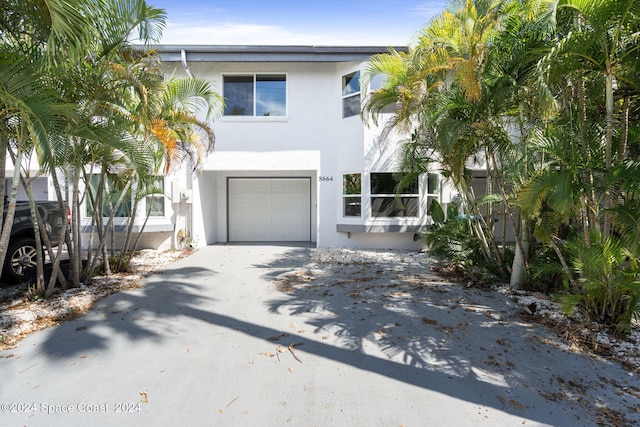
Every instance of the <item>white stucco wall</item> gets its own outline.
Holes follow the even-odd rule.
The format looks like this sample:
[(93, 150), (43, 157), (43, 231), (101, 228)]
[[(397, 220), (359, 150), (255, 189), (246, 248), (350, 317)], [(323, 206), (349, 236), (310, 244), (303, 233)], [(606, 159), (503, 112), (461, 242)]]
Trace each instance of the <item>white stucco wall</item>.
[[(232, 177), (311, 177), (313, 241), (320, 247), (401, 248), (416, 249), (422, 247), (421, 242), (413, 242), (413, 233), (346, 233), (336, 231), (337, 224), (417, 225), (426, 223), (424, 215), (418, 218), (367, 218), (370, 209), (368, 177), (370, 172), (393, 172), (398, 170), (397, 152), (398, 146), (394, 141), (379, 142), (379, 129), (366, 127), (359, 116), (342, 118), (342, 75), (364, 68), (365, 63), (258, 63), (194, 63), (188, 65), (195, 76), (209, 79), (218, 90), (222, 91), (222, 76), (226, 73), (286, 73), (287, 87), (287, 117), (223, 117), (211, 124), (216, 134), (216, 149), (205, 164), (203, 174), (192, 183), (194, 193), (192, 231), (196, 243), (202, 245), (227, 241), (227, 178)], [(362, 173), (363, 196), (362, 218), (344, 218), (342, 210), (342, 176), (346, 173)], [(167, 74), (184, 77), (181, 63), (166, 64)], [(426, 213), (426, 197), (421, 200), (420, 213)], [(426, 181), (420, 184), (426, 188)]]

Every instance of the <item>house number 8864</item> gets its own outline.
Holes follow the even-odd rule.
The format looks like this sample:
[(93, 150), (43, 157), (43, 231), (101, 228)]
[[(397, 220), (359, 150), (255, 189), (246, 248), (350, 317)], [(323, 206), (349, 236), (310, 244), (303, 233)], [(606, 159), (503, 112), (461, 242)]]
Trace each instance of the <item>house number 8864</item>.
[(333, 177), (331, 176), (319, 176), (319, 181), (333, 181)]

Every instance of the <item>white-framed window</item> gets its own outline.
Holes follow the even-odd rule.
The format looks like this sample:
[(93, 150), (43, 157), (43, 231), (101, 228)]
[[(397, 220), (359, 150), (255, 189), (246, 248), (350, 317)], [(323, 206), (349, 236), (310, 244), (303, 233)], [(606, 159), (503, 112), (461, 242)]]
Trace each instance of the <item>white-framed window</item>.
[[(107, 174), (102, 190), (102, 217), (109, 217), (111, 210), (115, 205), (120, 196), (125, 185), (125, 183), (118, 179), (117, 175), (113, 175)], [(89, 179), (86, 197), (86, 217), (92, 217), (94, 212), (93, 201), (99, 196), (98, 192), (100, 184), (100, 174), (92, 174)], [(131, 190), (129, 190), (116, 211), (114, 217), (117, 218), (123, 218), (130, 217), (132, 206), (132, 197)]]
[(343, 217), (361, 217), (362, 196), (361, 195), (361, 173), (343, 174)]
[(427, 173), (427, 204), (428, 214), (430, 215), (431, 204), (433, 199), (440, 201), (440, 178), (439, 174), (433, 173)]
[(164, 176), (156, 176), (154, 180), (154, 185), (152, 189), (151, 194), (145, 197), (145, 205), (150, 217), (165, 217), (165, 207), (164, 184)]
[(286, 74), (264, 74), (235, 74), (223, 75), (223, 94), (225, 101), (224, 116), (267, 117), (283, 117), (287, 115), (286, 97)]
[[(387, 172), (370, 173), (371, 209), (371, 217), (417, 217), (419, 214), (419, 185), (417, 177), (408, 178), (407, 174)], [(402, 183), (400, 194), (397, 194), (398, 185)]]
[(345, 75), (342, 78), (342, 96), (343, 118), (345, 118), (360, 114), (361, 104), (360, 72), (361, 71), (356, 71)]

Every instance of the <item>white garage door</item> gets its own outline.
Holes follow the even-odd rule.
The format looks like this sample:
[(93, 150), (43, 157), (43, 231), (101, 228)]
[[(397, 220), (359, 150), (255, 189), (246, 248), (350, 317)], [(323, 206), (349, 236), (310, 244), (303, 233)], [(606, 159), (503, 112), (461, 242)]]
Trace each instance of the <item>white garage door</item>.
[(310, 241), (311, 237), (310, 210), (310, 178), (229, 178), (228, 185), (229, 205), (228, 209), (229, 241)]

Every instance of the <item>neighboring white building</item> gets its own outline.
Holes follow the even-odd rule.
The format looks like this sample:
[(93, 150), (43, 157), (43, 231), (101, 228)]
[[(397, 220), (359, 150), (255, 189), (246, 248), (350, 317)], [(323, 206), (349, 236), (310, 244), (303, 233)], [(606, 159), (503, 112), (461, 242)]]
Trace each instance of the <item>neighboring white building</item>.
[(192, 177), (187, 166), (179, 176), (169, 176), (164, 184), (170, 199), (167, 216), (174, 225), (174, 233), (187, 237), (197, 246), (223, 242), (294, 241), (315, 243), (319, 247), (382, 248), (420, 249), (423, 243), (414, 241), (414, 233), (430, 224), (427, 208), (432, 197), (445, 202), (437, 174), (424, 174), (402, 194), (403, 207), (398, 207), (394, 192), (394, 173), (399, 171), (399, 144), (395, 141), (380, 141), (380, 128), (368, 127), (360, 118), (361, 92), (359, 76), (372, 54), (387, 52), (385, 47), (245, 46), (162, 46), (156, 47), (162, 59), (167, 76), (184, 77), (191, 75), (210, 80), (226, 100), (225, 114), (213, 124), (217, 144), (200, 177)]

